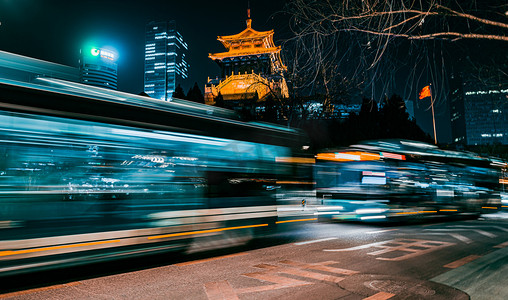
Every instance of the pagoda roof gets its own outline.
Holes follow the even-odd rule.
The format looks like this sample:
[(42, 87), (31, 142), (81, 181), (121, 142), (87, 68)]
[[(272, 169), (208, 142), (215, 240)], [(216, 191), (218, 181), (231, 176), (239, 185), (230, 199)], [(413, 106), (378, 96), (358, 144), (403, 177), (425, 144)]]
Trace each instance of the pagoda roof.
[(258, 31), (254, 30), (251, 26), (252, 21), (249, 17), (246, 22), (247, 28), (241, 32), (237, 34), (224, 36), (218, 36), (217, 39), (219, 41), (223, 44), (225, 48), (229, 50), (239, 44), (245, 41), (257, 41), (258, 45), (260, 43), (266, 45), (265, 48), (275, 47), (273, 40), (274, 30), (264, 31)]
[(272, 56), (272, 63), (275, 69), (286, 69), (281, 60), (279, 54), (281, 50), (281, 46), (275, 46), (273, 40), (274, 30), (264, 31), (257, 31), (251, 28), (252, 21), (250, 18), (250, 10), (248, 10), (248, 18), (246, 21), (247, 28), (238, 34), (225, 36), (218, 36), (218, 40), (222, 43), (227, 50), (227, 52), (215, 53), (214, 54), (210, 53), (208, 57), (218, 62), (226, 58), (231, 58), (244, 56), (268, 54)]
[(252, 39), (261, 39), (273, 37), (274, 31), (273, 29), (268, 31), (262, 31), (264, 32), (257, 31), (248, 26), (248, 27), (238, 34), (225, 36), (218, 36), (218, 40), (224, 43), (226, 43), (239, 40)]
[(215, 53), (211, 53), (209, 54), (209, 58), (216, 60), (221, 60), (225, 58), (234, 57), (254, 55), (269, 54), (278, 53), (282, 50), (280, 46), (275, 46), (277, 47), (263, 48), (242, 48), (237, 50), (235, 49), (231, 49), (231, 50), (227, 52)]

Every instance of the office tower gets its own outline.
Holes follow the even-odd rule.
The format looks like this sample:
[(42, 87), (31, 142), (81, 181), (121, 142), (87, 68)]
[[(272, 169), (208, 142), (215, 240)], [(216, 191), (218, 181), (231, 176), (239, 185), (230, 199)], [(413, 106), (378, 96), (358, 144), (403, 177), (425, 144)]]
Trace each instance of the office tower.
[(489, 82), (491, 83), (482, 82), (470, 76), (458, 75), (454, 74), (450, 81), (450, 106), (452, 133), (453, 142), (471, 145), (501, 144), (508, 145), (508, 101), (506, 100), (508, 96), (508, 87), (503, 83)]
[(85, 84), (117, 90), (117, 61), (118, 55), (115, 50), (95, 47), (87, 47), (80, 50), (81, 54), (80, 61), (80, 81)]
[(145, 37), (145, 54), (144, 77), (144, 91), (152, 98), (169, 101), (175, 89), (177, 82), (187, 78), (189, 66), (186, 60), (186, 55), (188, 47), (182, 36), (176, 29), (176, 25), (175, 21), (151, 22), (146, 26)]

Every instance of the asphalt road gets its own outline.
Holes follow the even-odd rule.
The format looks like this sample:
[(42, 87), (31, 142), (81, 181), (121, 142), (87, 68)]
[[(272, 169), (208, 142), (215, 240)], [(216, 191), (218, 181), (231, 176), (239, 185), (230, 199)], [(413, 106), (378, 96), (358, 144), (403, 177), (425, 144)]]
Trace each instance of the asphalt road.
[(270, 236), (245, 246), (188, 255), (169, 254), (21, 276), (5, 279), (2, 283), (5, 293), (0, 295), (2, 299), (284, 299), (368, 299), (372, 300), (397, 299), (508, 299), (508, 219), (505, 212), (476, 220), (439, 220), (432, 222), (409, 224), (398, 224), (389, 226), (352, 223), (321, 223), (302, 217), (304, 221), (279, 224), (279, 231)]

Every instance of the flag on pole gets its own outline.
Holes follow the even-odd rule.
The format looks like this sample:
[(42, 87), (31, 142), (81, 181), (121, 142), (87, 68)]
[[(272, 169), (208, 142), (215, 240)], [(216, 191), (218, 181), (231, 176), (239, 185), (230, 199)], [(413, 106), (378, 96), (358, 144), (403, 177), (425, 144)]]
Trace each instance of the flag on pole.
[(431, 93), (430, 86), (425, 86), (419, 93), (419, 98), (420, 100), (424, 98), (432, 96), (431, 95)]

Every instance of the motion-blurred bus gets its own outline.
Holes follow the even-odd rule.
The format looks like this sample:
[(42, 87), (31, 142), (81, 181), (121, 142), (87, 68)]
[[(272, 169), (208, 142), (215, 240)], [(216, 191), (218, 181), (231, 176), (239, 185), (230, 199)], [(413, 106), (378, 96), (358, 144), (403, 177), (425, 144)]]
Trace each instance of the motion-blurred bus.
[(74, 265), (171, 250), (200, 251), (222, 243), (227, 246), (245, 242), (257, 233), (272, 227), (277, 221), (275, 186), (278, 182), (291, 177), (291, 167), (281, 158), (291, 158), (295, 149), (301, 148), (302, 136), (294, 130), (266, 124), (241, 122), (232, 111), (177, 99), (167, 102), (60, 80), (41, 77), (31, 84), (0, 79), (0, 275)]
[(501, 207), (501, 170), (507, 164), (497, 160), (479, 157), (474, 153), (443, 150), (434, 145), (406, 140), (386, 140), (384, 141), (370, 141), (334, 151), (324, 151), (317, 154), (315, 171), (317, 196), (321, 203), (318, 213), (320, 219), (376, 221), (399, 220), (406, 218), (416, 218), (448, 214), (460, 214), (478, 216), (483, 213), (497, 212)]

